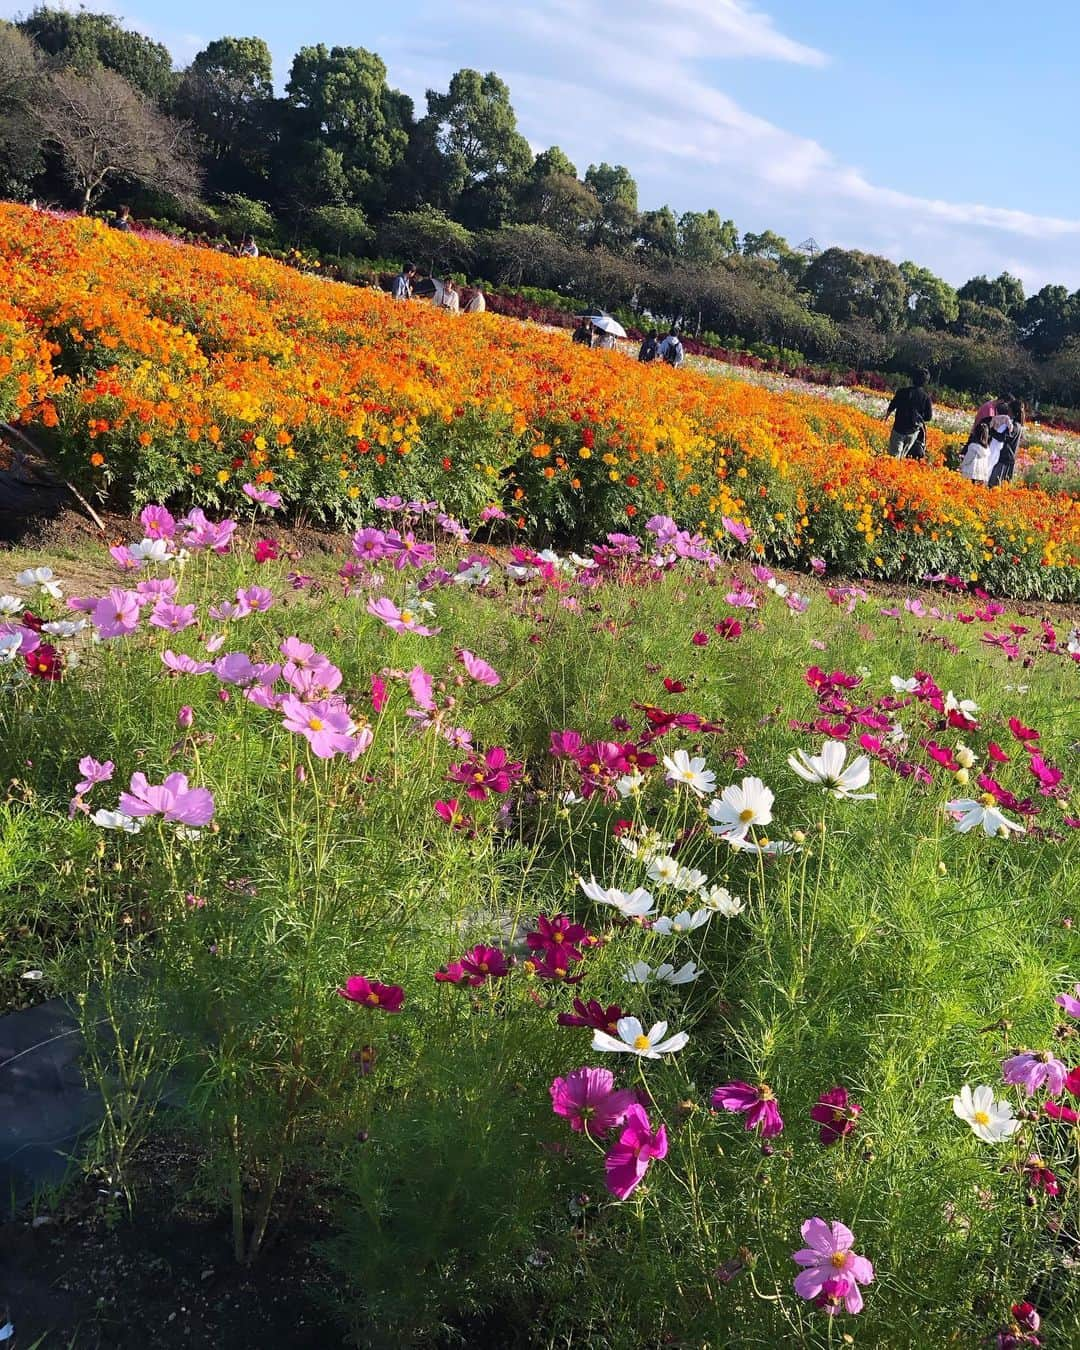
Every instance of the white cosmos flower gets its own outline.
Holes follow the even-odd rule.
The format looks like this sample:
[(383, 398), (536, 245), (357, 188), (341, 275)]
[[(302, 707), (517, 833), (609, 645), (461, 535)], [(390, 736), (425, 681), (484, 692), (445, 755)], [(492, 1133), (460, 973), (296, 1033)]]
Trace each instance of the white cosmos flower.
[(20, 651), (23, 636), (19, 633), (0, 635), (0, 664), (8, 664), (14, 662)]
[(37, 587), (41, 593), (58, 600), (62, 598), (62, 589), (51, 568), (43, 566), (22, 570), (15, 578), (17, 584), (24, 587)]
[(728, 785), (709, 805), (707, 814), (716, 824), (711, 828), (713, 833), (728, 839), (745, 838), (752, 826), (764, 826), (772, 821), (773, 794), (758, 777), (744, 777), (740, 785)]
[(663, 916), (653, 922), (651, 931), (665, 935), (682, 935), (690, 932), (708, 923), (712, 912), (707, 908), (702, 908), (692, 912), (684, 911), (674, 916)]
[(82, 631), (87, 625), (88, 621), (84, 619), (78, 620), (61, 620), (49, 622), (42, 625), (42, 631), (53, 637), (64, 638), (72, 638)]
[(635, 766), (632, 772), (619, 778), (616, 782), (615, 786), (620, 798), (624, 799), (640, 789), (646, 781), (645, 775)]
[(686, 751), (681, 749), (663, 757), (663, 764), (670, 778), (676, 783), (687, 787), (698, 796), (703, 796), (713, 791), (715, 786), (715, 773), (705, 768), (706, 760), (702, 757), (691, 758)]
[(453, 575), (451, 579), (455, 584), (468, 586), (479, 585), (486, 585), (490, 579), (490, 569), (484, 563), (474, 562)]
[(952, 1104), (955, 1115), (967, 1122), (978, 1138), (987, 1143), (999, 1143), (1009, 1138), (1020, 1128), (1021, 1122), (1014, 1117), (1013, 1106), (1003, 1099), (994, 1100), (993, 1088), (983, 1085), (972, 1090), (966, 1083), (958, 1095), (954, 1096)]
[(631, 892), (625, 892), (617, 888), (604, 888), (592, 877), (588, 883), (579, 878), (579, 883), (585, 895), (596, 903), (611, 905), (628, 918), (644, 917), (653, 911), (655, 901), (650, 892), (643, 888), (637, 888)]
[(566, 806), (576, 805), (581, 803), (586, 799), (572, 790), (567, 790), (562, 796), (561, 801)]
[(572, 551), (568, 556), (572, 564), (579, 569), (586, 570), (597, 569), (598, 563), (593, 559), (583, 557)]
[(821, 785), (833, 796), (841, 799), (858, 800), (876, 799), (875, 793), (861, 793), (856, 790), (866, 786), (870, 779), (871, 768), (868, 756), (860, 754), (846, 769), (844, 765), (847, 753), (847, 746), (842, 741), (826, 740), (819, 755), (811, 757), (800, 749), (788, 757), (788, 764), (797, 775), (809, 783)]
[(132, 834), (136, 834), (142, 830), (142, 821), (128, 816), (125, 812), (103, 809), (99, 809), (90, 816), (91, 821), (101, 828), (119, 830)]
[(1080, 655), (1080, 626), (1078, 628), (1071, 630), (1066, 645), (1067, 652), (1072, 655)]
[(673, 885), (680, 871), (678, 863), (671, 856), (659, 856), (653, 858), (647, 870), (647, 876), (652, 880), (660, 884)]
[(708, 878), (702, 871), (681, 866), (672, 884), (676, 890), (691, 891), (698, 890), (707, 884)]
[(897, 693), (913, 693), (919, 686), (919, 680), (914, 677), (906, 679), (894, 675), (890, 677), (890, 683), (893, 690)]
[(626, 834), (618, 836), (619, 845), (637, 861), (647, 863), (652, 861), (658, 854), (665, 853), (672, 847), (670, 842), (663, 841), (658, 832), (653, 829), (647, 829), (637, 836)]
[(648, 1059), (658, 1059), (667, 1054), (680, 1050), (688, 1043), (689, 1037), (686, 1032), (680, 1032), (664, 1040), (668, 1026), (667, 1021), (655, 1023), (648, 1033), (644, 1033), (641, 1022), (636, 1017), (628, 1016), (617, 1020), (618, 1038), (598, 1030), (594, 1032), (591, 1048), (598, 1051), (629, 1053)]
[(141, 541), (129, 546), (129, 554), (138, 561), (147, 563), (162, 564), (171, 561), (174, 556), (168, 539), (146, 537)]
[(969, 719), (974, 719), (980, 708), (973, 699), (958, 699), (950, 689), (944, 699), (944, 709), (945, 713), (959, 712)]
[(707, 889), (703, 889), (699, 894), (702, 905), (706, 908), (727, 918), (732, 918), (742, 912), (743, 905), (742, 901), (731, 896), (730, 892), (724, 886), (715, 885)]
[(0, 595), (0, 616), (9, 616), (23, 611), (25, 607), (25, 602), (18, 597), (8, 594)]
[(645, 984), (651, 981), (676, 986), (694, 982), (702, 972), (698, 969), (693, 961), (689, 961), (677, 970), (671, 963), (664, 963), (652, 970), (646, 962), (638, 961), (624, 973), (624, 981), (630, 983)]
[(907, 733), (901, 723), (895, 721), (890, 727), (886, 737), (886, 742), (890, 745), (900, 745), (908, 739)]
[(731, 847), (737, 851), (751, 852), (769, 856), (785, 854), (793, 852), (797, 846), (793, 843), (786, 841), (772, 841), (764, 837), (758, 840), (754, 840), (744, 837), (732, 835), (722, 835)]
[(956, 799), (946, 804), (946, 812), (959, 814), (959, 819), (954, 820), (955, 829), (959, 832), (966, 833), (981, 825), (987, 836), (1005, 838), (1010, 831), (1025, 833), (1024, 827), (1008, 818), (1001, 812), (993, 795), (987, 792), (979, 800), (969, 799)]

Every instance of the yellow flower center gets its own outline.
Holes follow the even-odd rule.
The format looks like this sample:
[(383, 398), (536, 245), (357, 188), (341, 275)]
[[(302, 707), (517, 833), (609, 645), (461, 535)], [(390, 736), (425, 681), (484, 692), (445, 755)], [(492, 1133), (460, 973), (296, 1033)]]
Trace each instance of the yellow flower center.
[(648, 1049), (650, 1046), (649, 1038), (644, 1034), (640, 1034), (634, 1040), (633, 1045), (636, 1050), (642, 1051)]
[(845, 1266), (848, 1253), (843, 1251), (838, 1251), (831, 1254), (830, 1259), (830, 1263), (836, 1270), (842, 1270)]
[(750, 823), (754, 818), (754, 811), (750, 807), (740, 812), (738, 819), (743, 823)]
[(322, 720), (316, 717), (311, 717), (308, 724), (310, 730), (317, 732), (323, 729), (323, 724)]
[(980, 1110), (976, 1110), (973, 1115), (974, 1122), (981, 1126), (989, 1126), (991, 1118), (987, 1112)]
[(553, 941), (556, 943), (562, 943), (564, 940), (564, 934), (561, 932), (556, 932), (553, 936)]
[(380, 1001), (379, 995), (374, 991), (372, 991), (367, 995), (366, 1002), (372, 1005), (378, 1005)]
[(990, 793), (988, 792), (981, 795), (980, 801), (984, 807), (992, 807), (996, 805), (996, 798)]
[(412, 622), (415, 616), (412, 610), (404, 609), (400, 611), (400, 619), (403, 623), (408, 624)]

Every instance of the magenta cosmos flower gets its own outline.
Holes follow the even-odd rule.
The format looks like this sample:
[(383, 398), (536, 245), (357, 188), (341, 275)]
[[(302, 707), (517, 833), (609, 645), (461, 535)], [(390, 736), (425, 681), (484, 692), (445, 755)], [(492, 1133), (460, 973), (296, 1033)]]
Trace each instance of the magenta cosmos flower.
[(567, 915), (561, 914), (551, 918), (541, 914), (536, 919), (537, 928), (526, 935), (526, 943), (530, 949), (560, 957), (565, 961), (580, 961), (583, 956), (581, 944), (591, 945), (590, 936), (585, 927), (572, 921)]
[(617, 1140), (610, 1148), (605, 1158), (605, 1180), (609, 1192), (620, 1200), (626, 1199), (643, 1179), (652, 1160), (665, 1158), (668, 1148), (666, 1130), (663, 1124), (653, 1133), (646, 1111), (636, 1102), (627, 1109), (623, 1128)]
[(202, 788), (189, 788), (187, 776), (181, 773), (172, 773), (158, 786), (149, 784), (144, 774), (137, 772), (132, 775), (129, 791), (120, 793), (119, 810), (131, 817), (147, 817), (160, 814), (167, 821), (192, 827), (201, 827), (210, 823), (214, 813), (214, 800), (209, 790)]
[(523, 765), (519, 762), (509, 762), (506, 750), (501, 747), (492, 747), (481, 757), (475, 754), (461, 764), (451, 764), (446, 775), (450, 780), (466, 785), (467, 796), (475, 800), (485, 800), (490, 793), (507, 793), (512, 784), (522, 777)]
[(1058, 995), (1055, 999), (1055, 1003), (1064, 1009), (1069, 1016), (1080, 1019), (1080, 984), (1075, 984), (1073, 994), (1065, 993)]
[(316, 758), (328, 759), (339, 753), (348, 753), (354, 748), (351, 719), (345, 710), (326, 701), (304, 703), (291, 694), (282, 699), (281, 708), (284, 729), (304, 736)]
[(409, 565), (416, 567), (435, 561), (435, 550), (433, 544), (417, 541), (412, 531), (401, 534), (392, 530), (386, 537), (386, 555), (390, 558), (395, 569), (400, 570)]
[(779, 1134), (784, 1128), (776, 1100), (771, 1088), (764, 1084), (753, 1085), (740, 1081), (733, 1081), (714, 1090), (711, 1101), (713, 1108), (746, 1115), (745, 1129), (749, 1131), (760, 1126), (762, 1138), (769, 1138)]
[(1006, 1083), (1023, 1087), (1029, 1096), (1034, 1095), (1044, 1084), (1049, 1095), (1056, 1097), (1063, 1091), (1069, 1071), (1067, 1066), (1049, 1051), (1037, 1052), (1023, 1051), (1002, 1062), (1003, 1077)]
[(616, 1090), (612, 1072), (603, 1068), (582, 1067), (573, 1071), (564, 1078), (558, 1077), (551, 1082), (550, 1089), (553, 1110), (556, 1114), (569, 1120), (573, 1130), (600, 1138), (624, 1119), (629, 1108), (636, 1103), (636, 1094), (631, 1090)]
[(435, 974), (436, 981), (458, 984), (465, 983), (475, 987), (483, 984), (486, 980), (503, 977), (509, 974), (513, 962), (501, 950), (479, 944), (466, 953), (459, 961), (450, 963)]
[(821, 1094), (817, 1103), (810, 1109), (810, 1118), (821, 1125), (819, 1138), (822, 1145), (829, 1146), (850, 1134), (862, 1109), (861, 1105), (851, 1099), (845, 1087), (837, 1086)]
[(400, 985), (386, 985), (373, 981), (362, 975), (348, 977), (344, 987), (337, 990), (339, 996), (353, 1002), (385, 1012), (396, 1013), (400, 1011), (404, 1001), (404, 991)]
[(445, 801), (437, 800), (434, 805), (435, 811), (444, 822), (456, 830), (463, 831), (470, 831), (474, 821), (461, 809), (457, 799), (453, 798)]
[(575, 997), (573, 1001), (574, 1013), (560, 1013), (557, 1018), (558, 1025), (588, 1028), (601, 1031), (613, 1036), (617, 1034), (619, 1020), (624, 1016), (623, 1010), (617, 1005), (605, 1006), (595, 999), (584, 1001)]
[[(825, 1295), (819, 1306), (831, 1315), (839, 1311), (841, 1304), (851, 1314), (859, 1313), (863, 1306), (863, 1299), (858, 1286), (873, 1282), (874, 1272), (871, 1261), (852, 1252), (854, 1238), (850, 1229), (838, 1222), (829, 1223), (815, 1216), (802, 1224), (801, 1233), (808, 1246), (792, 1254), (792, 1260), (805, 1268), (795, 1277), (794, 1290), (802, 1298), (816, 1301)], [(829, 1290), (824, 1287), (834, 1281)]]

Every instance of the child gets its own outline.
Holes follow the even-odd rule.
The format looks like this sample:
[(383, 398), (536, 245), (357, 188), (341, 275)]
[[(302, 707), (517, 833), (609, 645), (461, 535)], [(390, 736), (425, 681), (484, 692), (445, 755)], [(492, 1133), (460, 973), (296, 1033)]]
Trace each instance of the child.
[(978, 424), (967, 447), (959, 469), (960, 474), (973, 482), (988, 483), (990, 471), (990, 445), (989, 422), (984, 420)]

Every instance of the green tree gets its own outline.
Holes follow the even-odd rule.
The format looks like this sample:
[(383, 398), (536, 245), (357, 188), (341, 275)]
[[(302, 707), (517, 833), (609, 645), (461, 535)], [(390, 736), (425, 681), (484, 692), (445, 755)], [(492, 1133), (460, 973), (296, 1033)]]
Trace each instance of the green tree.
[(1021, 281), (1006, 271), (991, 281), (984, 274), (973, 278), (960, 287), (957, 293), (959, 299), (994, 308), (1010, 316), (1020, 310), (1025, 300), (1024, 288)]
[(594, 246), (603, 246), (614, 252), (623, 252), (627, 250), (636, 234), (638, 226), (638, 192), (636, 183), (626, 166), (603, 163), (596, 165), (590, 165), (585, 176), (585, 184), (593, 190), (600, 205), (600, 213), (591, 234), (590, 242)]
[(1027, 300), (1023, 308), (1016, 317), (1020, 334), (1025, 346), (1038, 357), (1046, 357), (1057, 351), (1080, 331), (1080, 292), (1071, 295), (1063, 285), (1047, 285)]
[(815, 309), (839, 322), (860, 320), (876, 326), (884, 334), (896, 329), (904, 316), (907, 298), (907, 285), (898, 267), (885, 257), (833, 247), (824, 251), (808, 266), (803, 283)]
[(182, 76), (176, 96), (176, 111), (191, 122), (203, 146), (211, 172), (211, 185), (225, 188), (252, 185), (266, 178), (269, 151), (270, 115), (274, 102), (270, 51), (263, 39), (224, 37), (211, 42), (194, 59)]
[(41, 131), (37, 116), (36, 101), (42, 78), (40, 51), (31, 39), (9, 23), (0, 23), (0, 192), (9, 197), (26, 196), (35, 177), (42, 168)]
[(85, 74), (95, 65), (100, 65), (120, 75), (138, 90), (159, 104), (169, 103), (177, 82), (170, 53), (164, 45), (123, 26), (117, 18), (83, 9), (77, 11), (40, 6), (18, 22), (18, 27), (31, 38), (49, 55)]
[(276, 223), (270, 209), (264, 202), (248, 198), (240, 193), (221, 194), (216, 212), (225, 234), (239, 236), (250, 234), (264, 238), (275, 235)]
[(427, 207), (410, 213), (393, 213), (384, 220), (379, 232), (379, 247), (383, 255), (413, 261), (425, 272), (432, 274), (465, 269), (473, 254), (474, 241), (471, 232), (436, 208)]
[(679, 248), (678, 220), (670, 207), (666, 205), (659, 209), (647, 211), (640, 215), (638, 233), (641, 249), (645, 254), (670, 258), (675, 256)]
[(704, 212), (685, 211), (679, 220), (679, 254), (689, 262), (712, 268), (737, 250), (740, 237), (732, 220), (722, 220), (714, 208)]
[(412, 121), (412, 100), (388, 86), (386, 66), (376, 54), (358, 47), (319, 46), (301, 48), (294, 58), (286, 90), (285, 153), (302, 155), (311, 144), (322, 144), (337, 157), (344, 179), (344, 192), (349, 205), (378, 205), (385, 197), (391, 175), (406, 153)]
[(362, 211), (358, 208), (346, 206), (320, 206), (312, 212), (308, 223), (312, 239), (319, 247), (334, 251), (339, 258), (344, 254), (361, 254), (372, 238), (372, 232)]
[(548, 177), (555, 175), (577, 178), (577, 169), (560, 147), (555, 146), (539, 153), (533, 161), (529, 175), (531, 180), (540, 181)]
[(959, 313), (959, 303), (957, 294), (953, 287), (927, 269), (908, 261), (900, 263), (900, 271), (908, 288), (907, 308), (910, 323), (916, 326), (931, 329), (943, 329), (955, 322)]

